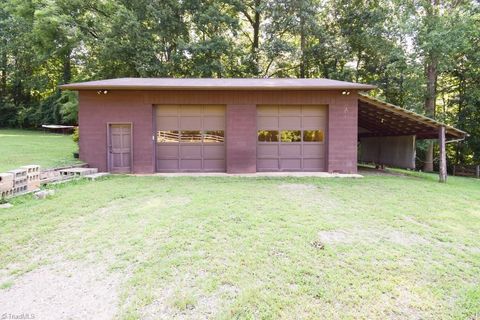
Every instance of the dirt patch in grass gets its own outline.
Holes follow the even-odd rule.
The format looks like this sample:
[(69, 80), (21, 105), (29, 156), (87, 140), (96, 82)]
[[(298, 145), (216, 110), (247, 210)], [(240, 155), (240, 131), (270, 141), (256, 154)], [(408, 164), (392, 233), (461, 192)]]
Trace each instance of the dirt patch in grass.
[(354, 237), (350, 232), (350, 234), (345, 231), (337, 230), (334, 230), (330, 231), (323, 231), (319, 232), (318, 236), (318, 240), (323, 243), (327, 243), (331, 244), (338, 243), (349, 243), (354, 242)]
[(415, 234), (393, 229), (391, 230), (387, 229), (383, 230), (373, 229), (355, 229), (320, 231), (318, 234), (318, 240), (323, 243), (330, 244), (342, 244), (364, 243), (369, 244), (377, 242), (390, 242), (395, 244), (404, 246), (423, 245), (427, 244), (430, 242), (422, 237)]
[(362, 166), (358, 168), (358, 174), (360, 174), (364, 176), (389, 176), (406, 177), (406, 175), (402, 173), (389, 170), (388, 168), (386, 169), (377, 169), (373, 167)]
[(318, 188), (314, 185), (306, 184), (299, 184), (289, 183), (287, 184), (280, 184), (278, 187), (279, 189), (283, 191), (296, 192), (302, 192), (302, 193), (306, 191), (316, 191), (317, 189)]
[(203, 272), (196, 274), (186, 274), (182, 276), (177, 276), (158, 292), (156, 292), (154, 301), (143, 309), (141, 313), (141, 318), (146, 320), (151, 319), (210, 319), (222, 311), (225, 306), (232, 302), (238, 293), (238, 289), (234, 286), (227, 283), (223, 283), (219, 285), (214, 289), (207, 292), (201, 288), (201, 283), (208, 275)]
[(85, 265), (77, 262), (63, 261), (51, 265), (43, 266), (27, 273), (14, 280), (8, 288), (0, 290), (0, 304), (3, 313), (9, 313), (13, 315), (26, 314), (33, 314), (36, 319), (50, 319), (54, 318), (71, 319), (86, 319), (90, 318), (101, 319), (112, 319), (118, 311), (118, 298), (117, 291), (121, 278), (119, 274), (112, 274), (102, 267), (97, 265)]
[(380, 296), (378, 300), (378, 304), (382, 306), (391, 306), (391, 310), (385, 312), (385, 318), (395, 320), (407, 319), (418, 320), (425, 318), (421, 309), (417, 306), (421, 306), (421, 298), (410, 288), (405, 287), (401, 285), (396, 287), (391, 291), (386, 292)]
[(416, 219), (410, 216), (406, 216), (408, 215), (404, 216), (403, 217), (403, 218), (405, 221), (418, 226), (421, 227), (431, 229), (432, 227), (430, 225), (420, 222)]
[(338, 207), (338, 203), (334, 196), (329, 194), (324, 190), (319, 189), (316, 185), (309, 184), (284, 183), (277, 186), (279, 190), (282, 194), (282, 198), (286, 198), (298, 204), (301, 208), (308, 209), (313, 207), (317, 208), (321, 208), (323, 210), (329, 210), (334, 209)]
[(187, 197), (175, 196), (171, 196), (173, 197), (163, 198), (154, 197), (150, 198), (150, 197), (145, 199), (145, 201), (141, 206), (142, 209), (161, 209), (178, 206), (183, 206), (187, 205), (192, 201), (191, 198)]

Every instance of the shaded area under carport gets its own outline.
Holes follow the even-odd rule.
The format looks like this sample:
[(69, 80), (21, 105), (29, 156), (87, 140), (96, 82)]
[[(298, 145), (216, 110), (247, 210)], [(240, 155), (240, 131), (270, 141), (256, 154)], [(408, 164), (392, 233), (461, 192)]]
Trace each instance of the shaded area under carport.
[(366, 95), (360, 94), (358, 102), (358, 137), (360, 144), (360, 151), (359, 160), (384, 164), (407, 168), (411, 168), (415, 158), (415, 139), (438, 139), (440, 147), (440, 168), (439, 173), (441, 182), (446, 181), (446, 160), (445, 143), (464, 139), (468, 134), (463, 131), (430, 118)]

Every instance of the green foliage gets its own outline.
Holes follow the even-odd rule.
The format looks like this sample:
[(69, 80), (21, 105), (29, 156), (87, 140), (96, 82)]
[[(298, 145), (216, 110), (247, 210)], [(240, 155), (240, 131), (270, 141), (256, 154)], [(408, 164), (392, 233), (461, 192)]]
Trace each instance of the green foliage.
[(64, 91), (56, 102), (59, 106), (59, 112), (61, 116), (61, 122), (67, 124), (76, 124), (78, 121), (78, 95), (76, 92), (68, 91)]
[(72, 138), (75, 143), (78, 143), (79, 141), (79, 127), (75, 127), (73, 134), (72, 133)]
[(5, 0), (0, 5), (0, 126), (35, 127), (45, 123), (76, 124), (78, 104), (76, 94), (59, 92), (58, 85), (67, 82), (119, 77), (317, 77), (372, 83), (379, 87), (371, 94), (417, 112), (425, 112), (426, 88), (425, 67), (433, 61), (436, 67), (436, 118), (470, 133), (470, 137), (448, 154), (451, 162), (480, 162), (480, 75), (480, 6), (473, 0), (460, 1), (338, 0), (210, 0), (206, 1), (150, 0), (129, 1), (125, 0), (45, 0), (31, 1)]

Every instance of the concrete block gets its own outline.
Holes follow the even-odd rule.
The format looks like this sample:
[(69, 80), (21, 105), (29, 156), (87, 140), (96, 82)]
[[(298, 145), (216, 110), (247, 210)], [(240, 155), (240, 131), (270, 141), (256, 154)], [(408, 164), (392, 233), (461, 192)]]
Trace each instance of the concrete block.
[(7, 189), (7, 190), (0, 191), (0, 198), (4, 199), (7, 198), (12, 197), (14, 194), (14, 188), (12, 187), (11, 189)]
[(21, 195), (27, 193), (28, 189), (27, 191), (27, 185), (22, 185), (24, 186), (17, 186), (13, 188), (13, 196), (16, 196)]
[(46, 182), (56, 181), (61, 179), (60, 172), (55, 170), (49, 170), (47, 171), (42, 171), (40, 174), (40, 178), (41, 182), (48, 183)]
[(14, 179), (13, 183), (13, 187), (15, 188), (18, 187), (22, 187), (27, 185), (28, 181), (28, 177), (26, 176), (22, 177), (21, 177)]
[(94, 174), (98, 172), (98, 169), (96, 168), (69, 168), (71, 169), (60, 170), (60, 175), (63, 177), (80, 177)]
[(99, 172), (101, 173), (97, 173), (84, 176), (84, 178), (89, 180), (94, 181), (99, 178), (104, 177), (110, 175), (110, 173), (106, 172)]
[(40, 166), (38, 165), (26, 165), (28, 166), (23, 166), (19, 168), (22, 169), (27, 170), (27, 174), (38, 174), (40, 171)]
[(55, 194), (55, 190), (42, 190), (35, 193), (34, 192), (34, 197), (38, 199), (44, 199)]
[(25, 169), (14, 169), (16, 170), (11, 170), (7, 172), (13, 174), (14, 178), (14, 180), (25, 178), (26, 178), (27, 174), (27, 170)]
[(28, 181), (27, 187), (27, 191), (29, 192), (34, 191), (40, 189), (40, 187), (41, 183), (39, 179), (38, 180), (34, 180)]
[(9, 173), (0, 173), (0, 191), (5, 191), (10, 189), (13, 188), (13, 174)]

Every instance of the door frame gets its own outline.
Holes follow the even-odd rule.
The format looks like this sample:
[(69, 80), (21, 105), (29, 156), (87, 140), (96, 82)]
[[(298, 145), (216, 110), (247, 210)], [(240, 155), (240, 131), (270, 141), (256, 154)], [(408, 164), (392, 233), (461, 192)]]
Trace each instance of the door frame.
[(107, 157), (107, 168), (108, 172), (112, 172), (111, 169), (111, 157), (110, 153), (111, 135), (111, 125), (129, 125), (130, 127), (130, 173), (132, 173), (134, 164), (133, 163), (133, 153), (134, 149), (133, 142), (133, 122), (108, 122), (106, 123), (107, 131), (106, 149)]

